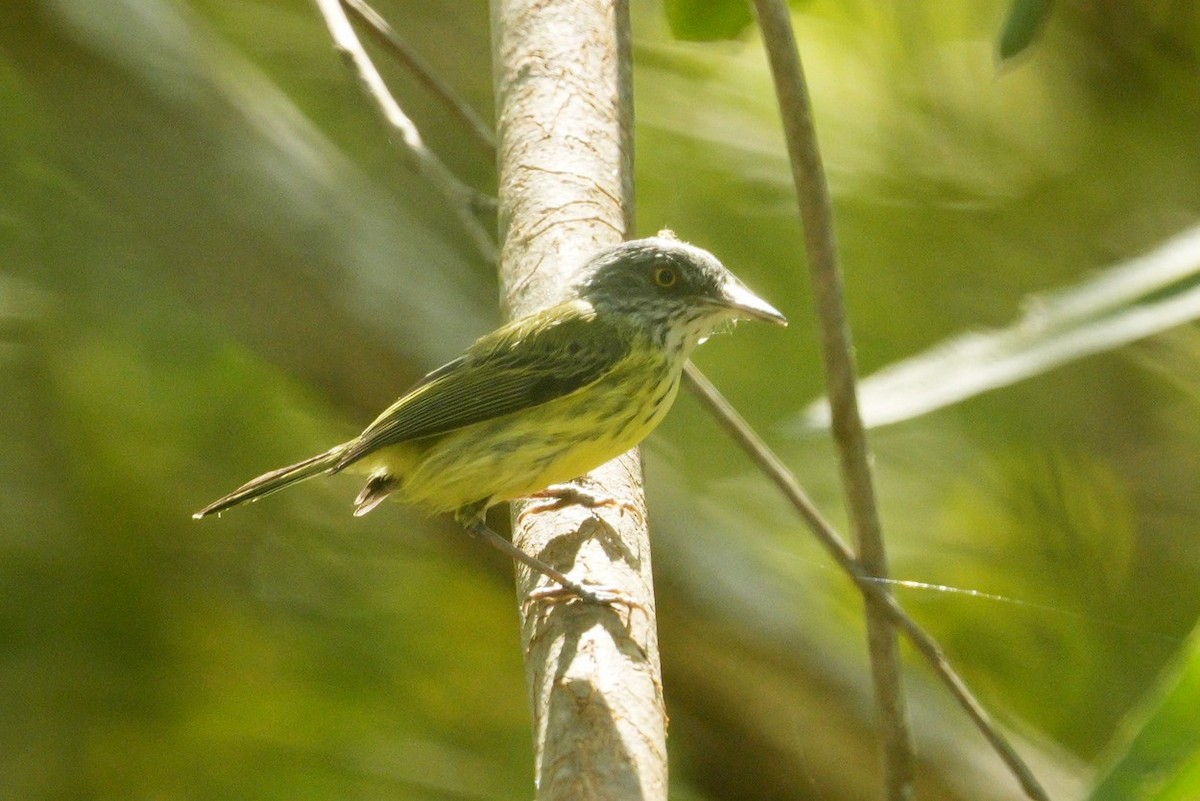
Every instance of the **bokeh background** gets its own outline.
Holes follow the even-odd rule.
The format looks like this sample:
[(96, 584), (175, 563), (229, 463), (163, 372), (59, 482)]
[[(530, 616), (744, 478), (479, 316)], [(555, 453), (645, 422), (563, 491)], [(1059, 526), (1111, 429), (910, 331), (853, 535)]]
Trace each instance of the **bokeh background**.
[[(442, 520), (426, 520), (397, 504), (352, 520), (353, 478), (322, 481), (200, 524), (190, 512), (262, 470), (299, 459), (354, 434), (407, 385), (498, 323), (496, 279), (437, 194), (406, 168), (306, 0), (6, 0), (0, 21), (0, 796), (16, 799), (507, 799), (532, 797), (532, 757), (510, 564)], [(934, 634), (1058, 799), (1200, 798), (1200, 660), (1192, 632), (1200, 609), (1200, 331), (1187, 323), (872, 433), (883, 517), (901, 600)], [(1021, 56), (997, 63), (1008, 2), (811, 0), (793, 5), (835, 201), (857, 357), (865, 375), (966, 331), (1007, 326), (1048, 290), (1081, 286), (1193, 225), (1200, 214), (1200, 12), (1183, 0), (1061, 0)], [(675, 800), (875, 798), (880, 783), (859, 599), (782, 501), (688, 396), (646, 445)], [(771, 89), (756, 32), (736, 16), (711, 28), (695, 4), (634, 1), (639, 230), (666, 228), (713, 251), (793, 321), (786, 331), (748, 325), (703, 347), (696, 360), (778, 449), (828, 514), (843, 525), (836, 466), (827, 435), (797, 422), (822, 389), (800, 232)], [(917, 657), (905, 652), (923, 799), (1011, 799), (1020, 793)], [(378, 0), (377, 7), (473, 106), (492, 115), (486, 3)], [(404, 70), (375, 50), (395, 93), (447, 165), (482, 191), (494, 192), (492, 160)]]

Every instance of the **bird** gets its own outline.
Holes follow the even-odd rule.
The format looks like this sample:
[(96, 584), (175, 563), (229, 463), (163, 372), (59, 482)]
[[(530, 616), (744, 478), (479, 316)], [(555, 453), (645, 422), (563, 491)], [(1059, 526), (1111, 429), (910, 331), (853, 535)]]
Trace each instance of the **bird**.
[(609, 603), (614, 595), (579, 584), (488, 528), (484, 513), (495, 504), (533, 495), (555, 496), (560, 485), (583, 475), (640, 443), (664, 418), (676, 397), (684, 365), (694, 350), (712, 334), (742, 318), (787, 326), (785, 316), (750, 290), (711, 253), (661, 230), (657, 236), (631, 240), (598, 251), (581, 266), (560, 302), (513, 321), (479, 338), (456, 358), (424, 376), (353, 439), (297, 463), (269, 471), (200, 509), (192, 517), (202, 519), (317, 476), (346, 471), (366, 475), (366, 482), (354, 501), (353, 515), (364, 515), (392, 496), (432, 514), (450, 513), (469, 531), (557, 583), (561, 592), (588, 602)]

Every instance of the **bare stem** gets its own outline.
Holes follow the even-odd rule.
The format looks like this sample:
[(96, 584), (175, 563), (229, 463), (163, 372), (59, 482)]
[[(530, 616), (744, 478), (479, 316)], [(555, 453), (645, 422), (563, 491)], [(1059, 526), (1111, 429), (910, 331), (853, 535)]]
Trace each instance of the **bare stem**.
[(341, 0), (342, 4), (360, 18), (397, 59), (436, 97), (462, 122), (489, 158), (495, 158), (495, 137), (491, 128), (459, 94), (443, 80), (407, 41), (372, 7), (364, 0)]
[(938, 643), (908, 615), (877, 577), (865, 570), (850, 548), (807, 496), (792, 472), (699, 370), (690, 362), (685, 366), (684, 377), (687, 385), (730, 435), (783, 493), (838, 565), (852, 578), (863, 595), (871, 600), (906, 637), (922, 655), (1017, 779), (1028, 797), (1037, 801), (1049, 801), (1048, 796), (1034, 775), (946, 659)]
[(492, 236), (474, 211), (487, 205), (480, 192), (459, 180), (426, 145), (417, 128), (390, 93), (377, 69), (365, 51), (342, 7), (340, 0), (314, 0), (325, 21), (335, 45), (352, 67), (368, 96), (381, 114), (386, 125), (395, 133), (403, 155), (416, 172), (431, 182), (446, 199), (482, 256), (492, 262), (498, 257)]
[[(869, 449), (858, 408), (855, 372), (849, 327), (846, 316), (831, 201), (819, 151), (807, 88), (786, 2), (782, 0), (754, 0), (776, 88), (804, 230), (810, 275), (819, 322), (825, 377), (832, 414), (832, 428), (839, 456), (848, 512), (857, 543), (862, 567), (874, 577), (887, 577), (888, 565), (871, 472)], [(866, 612), (868, 644), (883, 742), (887, 798), (898, 801), (914, 797), (914, 753), (908, 724), (897, 637), (879, 601), (868, 595)]]

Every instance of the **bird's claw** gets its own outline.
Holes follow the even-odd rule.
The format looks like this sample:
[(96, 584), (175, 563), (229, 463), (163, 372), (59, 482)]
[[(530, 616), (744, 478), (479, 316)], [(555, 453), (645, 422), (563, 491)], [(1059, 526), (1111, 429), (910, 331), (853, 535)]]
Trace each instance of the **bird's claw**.
[(589, 509), (604, 507), (618, 507), (622, 512), (641, 513), (634, 505), (611, 496), (594, 493), (575, 484), (555, 484), (533, 493), (527, 497), (535, 500), (520, 513), (520, 517), (533, 513), (540, 513), (558, 510), (571, 505), (576, 505)]
[(571, 586), (560, 584), (539, 587), (530, 592), (525, 599), (527, 603), (538, 602), (552, 604), (577, 602), (601, 606), (623, 605), (631, 609), (645, 609), (644, 604), (623, 591), (615, 588), (582, 585), (572, 582)]

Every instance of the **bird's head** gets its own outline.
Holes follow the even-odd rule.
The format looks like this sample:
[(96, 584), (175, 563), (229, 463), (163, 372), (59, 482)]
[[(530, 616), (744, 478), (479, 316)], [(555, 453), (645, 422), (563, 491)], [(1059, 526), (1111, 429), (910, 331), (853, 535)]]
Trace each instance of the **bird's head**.
[(602, 251), (588, 260), (574, 293), (593, 306), (599, 315), (615, 314), (644, 327), (657, 342), (671, 350), (681, 349), (685, 354), (721, 325), (737, 319), (751, 319), (786, 325), (786, 318), (776, 309), (753, 293), (711, 253), (676, 239), (668, 232), (661, 232), (658, 236), (626, 242)]

